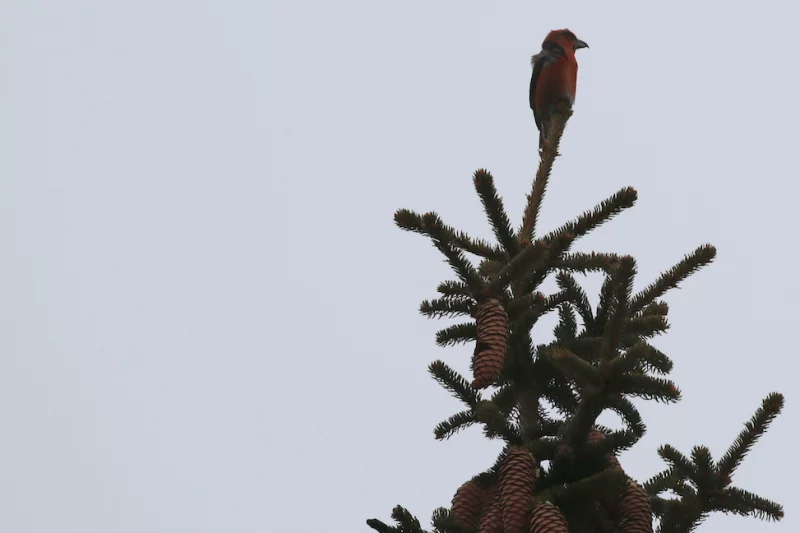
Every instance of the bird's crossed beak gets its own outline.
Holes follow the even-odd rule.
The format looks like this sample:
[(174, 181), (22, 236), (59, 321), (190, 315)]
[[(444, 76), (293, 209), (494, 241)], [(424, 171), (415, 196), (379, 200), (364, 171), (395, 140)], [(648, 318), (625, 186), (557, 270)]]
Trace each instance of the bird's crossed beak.
[(586, 42), (579, 39), (574, 40), (574, 45), (575, 49), (588, 48), (589, 46)]

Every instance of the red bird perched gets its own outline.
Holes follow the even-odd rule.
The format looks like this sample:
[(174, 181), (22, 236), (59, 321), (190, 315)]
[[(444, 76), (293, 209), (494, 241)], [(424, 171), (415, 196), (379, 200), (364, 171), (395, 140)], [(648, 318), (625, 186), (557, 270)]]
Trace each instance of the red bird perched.
[(529, 98), (535, 121), (540, 133), (539, 138), (540, 149), (548, 136), (553, 108), (556, 104), (566, 101), (570, 106), (574, 104), (575, 97), (578, 66), (575, 56), (576, 49), (588, 48), (588, 44), (577, 38), (575, 34), (567, 29), (551, 31), (543, 41), (541, 52), (533, 56), (531, 60), (533, 71), (530, 86)]

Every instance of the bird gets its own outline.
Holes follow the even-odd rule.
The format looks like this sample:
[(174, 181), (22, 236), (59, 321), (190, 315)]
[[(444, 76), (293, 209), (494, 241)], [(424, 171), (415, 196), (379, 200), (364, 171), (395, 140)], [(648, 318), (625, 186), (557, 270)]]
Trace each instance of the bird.
[(564, 101), (571, 107), (575, 100), (578, 65), (576, 60), (575, 53), (578, 49), (588, 48), (588, 44), (584, 41), (577, 38), (573, 32), (567, 29), (549, 31), (542, 44), (542, 50), (531, 58), (532, 72), (529, 95), (530, 104), (539, 133), (539, 148), (541, 149), (548, 136), (553, 112), (556, 105)]

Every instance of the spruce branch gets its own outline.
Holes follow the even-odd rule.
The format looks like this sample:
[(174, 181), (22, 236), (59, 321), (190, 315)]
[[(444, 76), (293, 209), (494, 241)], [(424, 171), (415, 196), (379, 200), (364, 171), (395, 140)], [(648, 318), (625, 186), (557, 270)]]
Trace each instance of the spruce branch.
[[(695, 501), (698, 495), (698, 491), (688, 482), (682, 480), (677, 482), (673, 488), (673, 491), (684, 501)], [(701, 513), (701, 520), (704, 516)]]
[(567, 223), (545, 235), (541, 240), (547, 242), (555, 240), (556, 236), (567, 234), (573, 234), (575, 239), (586, 235), (624, 210), (633, 206), (637, 198), (637, 191), (631, 187), (627, 187), (620, 190), (599, 204), (594, 208), (585, 212), (574, 221)]
[(548, 313), (555, 309), (563, 304), (568, 303), (570, 296), (566, 291), (561, 291), (545, 297), (543, 302), (541, 303), (540, 307), (543, 313)]
[(474, 316), (476, 306), (475, 301), (467, 298), (441, 298), (432, 300), (424, 300), (420, 305), (419, 311), (423, 315), (429, 318), (435, 318), (437, 319), (446, 317), (451, 318), (461, 316)]
[(500, 197), (495, 186), (493, 177), (486, 169), (480, 169), (474, 173), (473, 179), (474, 187), (480, 198), (485, 212), (495, 235), (505, 253), (501, 253), (493, 258), (500, 260), (516, 255), (519, 249), (515, 233)]
[[(741, 489), (730, 486), (732, 473), (741, 462), (747, 451), (780, 411), (784, 399), (780, 394), (774, 393), (767, 396), (759, 409), (734, 444), (718, 463), (714, 463), (707, 447), (697, 446), (693, 448), (691, 461), (671, 446), (665, 445), (659, 449), (659, 453), (671, 467), (652, 478), (644, 486), (651, 496), (654, 512), (661, 517), (660, 531), (667, 533), (683, 533), (694, 530), (710, 512), (731, 513), (775, 520), (783, 518), (783, 510), (779, 504)], [(678, 500), (666, 500), (657, 495), (666, 490), (672, 490), (682, 497)], [(690, 487), (687, 482), (691, 482), (697, 489)]]
[(671, 467), (671, 468), (683, 478), (692, 479), (696, 477), (696, 467), (687, 457), (678, 450), (670, 445), (666, 444), (658, 448), (658, 453)]
[(436, 533), (476, 533), (476, 531), (464, 524), (447, 508), (440, 507), (434, 510), (431, 523)]
[(694, 446), (691, 453), (692, 461), (696, 469), (696, 477), (695, 482), (698, 487), (706, 487), (713, 486), (716, 482), (716, 473), (715, 469), (709, 448), (704, 446)]
[(484, 424), (484, 435), (489, 439), (501, 438), (507, 443), (513, 445), (522, 445), (522, 438), (518, 431), (509, 421), (509, 417), (503, 414), (493, 402), (489, 401), (483, 401), (473, 410), (475, 419)]
[(437, 382), (438, 382), (455, 397), (471, 408), (475, 408), (482, 399), (480, 392), (470, 386), (470, 383), (459, 373), (440, 360), (432, 362), (429, 366), (429, 371)]
[(716, 256), (716, 248), (708, 243), (699, 247), (693, 252), (687, 255), (678, 263), (663, 273), (650, 285), (632, 298), (631, 305), (631, 314), (636, 313), (664, 294), (671, 288), (677, 287), (679, 283), (687, 278), (701, 268), (711, 263)]
[(626, 482), (627, 478), (625, 473), (617, 470), (607, 469), (574, 482), (555, 485), (549, 488), (549, 492), (555, 501), (595, 501), (599, 495), (606, 494), (615, 491), (616, 488)]
[(553, 418), (547, 414), (541, 403), (538, 407), (538, 416), (540, 420), (540, 424), (539, 435), (536, 437), (552, 436), (556, 436), (561, 426), (564, 422), (564, 419)]
[(474, 416), (474, 412), (470, 409), (454, 414), (444, 421), (439, 423), (434, 429), (434, 435), (437, 440), (446, 440), (448, 439), (460, 431), (469, 427), (477, 422)]
[(407, 510), (398, 504), (392, 511), (392, 517), (397, 523), (401, 532), (404, 533), (427, 533), (421, 527), (420, 521)]
[(678, 500), (662, 500), (659, 505), (654, 505), (653, 510), (657, 508), (661, 511), (658, 533), (690, 533), (705, 519), (705, 515), (697, 505), (694, 499), (684, 497)]
[(602, 360), (609, 361), (616, 356), (623, 324), (627, 318), (633, 281), (636, 271), (636, 263), (632, 256), (628, 255), (621, 257), (612, 277), (612, 304), (610, 310), (610, 314), (606, 323), (600, 355)]
[(508, 344), (504, 366), (499, 382), (502, 383), (511, 382), (523, 388), (529, 384), (531, 376), (532, 354), (531, 337), (529, 332), (535, 319), (524, 320), (518, 319), (511, 324), (511, 333), (509, 337)]
[(491, 468), (489, 471), (485, 471), (472, 477), (471, 480), (479, 487), (485, 490), (489, 490), (494, 486), (498, 479), (496, 474), (491, 471)]
[(599, 364), (600, 359), (599, 355), (603, 340), (602, 337), (589, 335), (586, 328), (579, 336), (569, 343), (569, 346), (573, 351), (584, 359), (593, 363), (594, 364)]
[(472, 294), (468, 286), (462, 282), (449, 280), (451, 281), (445, 281), (439, 284), (437, 290), (443, 297), (454, 298), (462, 297), (471, 298)]
[(640, 438), (646, 433), (646, 426), (643, 421), (639, 412), (630, 400), (621, 396), (617, 397), (612, 397), (607, 402), (607, 408), (617, 413), (633, 434)]
[(657, 373), (663, 375), (667, 375), (672, 371), (673, 363), (667, 355), (646, 342), (641, 342), (648, 348), (641, 356), (639, 360), (639, 365), (636, 370), (642, 373)]
[(669, 310), (669, 306), (666, 302), (662, 301), (655, 301), (648, 305), (640, 311), (638, 315), (639, 317), (654, 316), (658, 316), (667, 317)]
[(507, 260), (508, 256), (503, 250), (490, 244), (482, 239), (472, 237), (461, 231), (453, 231), (453, 243), (457, 248), (482, 258), (493, 260)]
[(621, 376), (615, 376), (613, 390), (618, 393), (640, 397), (644, 399), (667, 403), (674, 403), (680, 400), (681, 396), (680, 390), (676, 387), (672, 381), (662, 378), (636, 373), (629, 373)]
[(661, 493), (670, 489), (675, 483), (681, 479), (680, 475), (676, 473), (674, 469), (670, 468), (655, 475), (648, 480), (642, 485), (646, 492), (652, 496), (656, 496)]
[(510, 414), (517, 404), (519, 393), (516, 387), (513, 383), (509, 383), (500, 387), (493, 395), (491, 399), (492, 403), (497, 407), (500, 412), (507, 416)]
[(696, 491), (684, 483), (678, 481), (672, 483), (670, 488), (681, 496), (679, 500), (666, 500), (660, 497), (651, 497), (654, 512), (661, 518), (659, 532), (668, 533), (682, 533), (694, 531), (707, 517), (712, 512), (721, 512), (725, 514), (735, 514), (745, 516), (753, 516), (757, 518), (777, 521), (783, 518), (784, 514), (782, 506), (775, 502), (734, 487), (720, 489), (713, 487), (706, 487), (701, 491)]
[(456, 249), (453, 245), (455, 238), (453, 229), (446, 225), (444, 223), (437, 214), (431, 212), (422, 216), (424, 228), (432, 240), (434, 244), (442, 253), (446, 258), (451, 267), (463, 283), (467, 285), (473, 293), (479, 292), (483, 285), (481, 278), (471, 263), (460, 250)]
[(499, 478), (500, 471), (507, 458), (510, 451), (513, 445), (506, 445), (499, 453), (494, 463), (490, 469), (483, 474), (490, 477), (496, 480)]
[(637, 368), (641, 366), (641, 361), (648, 351), (648, 346), (643, 342), (638, 342), (616, 358), (609, 361), (604, 361), (600, 366), (602, 370), (606, 375), (613, 376), (622, 376), (629, 373), (634, 372)]
[(602, 393), (594, 393), (590, 394), (582, 393), (577, 407), (573, 412), (559, 430), (559, 435), (564, 443), (574, 448), (583, 444), (586, 440), (590, 431), (596, 424), (597, 419), (604, 409), (606, 401), (607, 395)]
[(521, 226), (518, 235), (519, 243), (523, 246), (530, 245), (534, 240), (537, 221), (554, 161), (558, 155), (559, 144), (567, 123), (572, 114), (572, 109), (562, 109), (561, 112), (553, 115), (549, 138), (542, 148), (539, 166), (532, 187), (531, 192), (528, 196)]
[(519, 279), (524, 272), (541, 270), (545, 270), (550, 257), (549, 252), (550, 242), (538, 241), (532, 245), (524, 247), (499, 271), (495, 277), (490, 280), (486, 291), (490, 294), (496, 294), (509, 285), (513, 279)]
[(511, 300), (508, 307), (509, 313), (509, 317), (515, 325), (515, 329), (522, 329), (527, 327), (526, 332), (530, 330), (538, 319), (559, 307), (563, 304), (568, 302), (569, 296), (562, 291), (546, 297), (539, 292), (529, 293)]
[(614, 285), (614, 277), (613, 272), (606, 275), (600, 289), (599, 300), (595, 315), (594, 327), (588, 331), (596, 335), (601, 335), (605, 329), (609, 314), (614, 301), (613, 295)]
[(559, 306), (558, 311), (559, 317), (559, 321), (554, 330), (554, 335), (557, 342), (565, 344), (576, 338), (578, 325), (574, 311), (572, 306), (565, 303)]
[(545, 354), (548, 346), (542, 345), (535, 350), (536, 356), (534, 363), (533, 373), (542, 397), (550, 403), (561, 415), (566, 416), (572, 415), (578, 408), (580, 401), (580, 397), (570, 384), (569, 380), (559, 371)]
[(592, 308), (587, 295), (583, 289), (572, 275), (565, 271), (559, 271), (556, 276), (556, 281), (558, 286), (568, 297), (570, 301), (580, 315), (584, 325), (589, 330), (594, 322)]
[(725, 513), (731, 513), (746, 516), (753, 516), (757, 518), (762, 519), (777, 521), (781, 520), (784, 516), (783, 508), (780, 504), (735, 487), (731, 487), (723, 490), (721, 495), (716, 496), (716, 501), (713, 510)]
[(784, 398), (782, 394), (774, 392), (766, 397), (759, 408), (746, 424), (744, 429), (740, 433), (731, 446), (722, 457), (717, 465), (717, 469), (721, 475), (731, 477), (757, 441), (766, 431), (771, 423), (780, 413), (784, 404)]
[(670, 328), (669, 324), (664, 316), (656, 315), (640, 315), (627, 319), (622, 330), (625, 335), (631, 335), (639, 339), (648, 338), (652, 338), (665, 332)]
[(566, 349), (558, 346), (552, 346), (543, 353), (555, 367), (559, 369), (563, 375), (570, 379), (575, 381), (578, 386), (581, 390), (594, 390), (602, 388), (604, 383), (603, 377), (597, 368), (588, 362)]
[(395, 214), (395, 221), (399, 228), (429, 236), (434, 245), (445, 257), (447, 261), (463, 283), (469, 287), (472, 293), (478, 293), (482, 287), (482, 280), (472, 264), (454, 244), (455, 238), (455, 231), (444, 223), (436, 213), (431, 212), (421, 215), (406, 209), (400, 209)]
[(592, 252), (588, 253), (580, 252), (573, 252), (564, 254), (554, 262), (554, 268), (571, 272), (586, 274), (592, 272), (603, 272), (608, 273), (612, 272), (619, 260), (619, 255), (610, 253), (600, 253)]
[(544, 313), (546, 298), (541, 292), (532, 292), (520, 296), (511, 298), (508, 304), (507, 309), (510, 320), (515, 320), (525, 313), (535, 313), (538, 317)]
[(425, 226), (425, 223), (422, 216), (415, 212), (408, 209), (398, 209), (395, 213), (394, 218), (396, 225), (402, 229), (426, 236), (429, 236), (429, 233)]
[(587, 442), (586, 449), (589, 453), (595, 456), (606, 456), (610, 454), (618, 455), (623, 452), (628, 450), (639, 440), (639, 436), (632, 431), (627, 430), (617, 431), (603, 431), (598, 428), (604, 435), (604, 438), (593, 442)]
[(576, 412), (580, 404), (580, 396), (570, 384), (564, 376), (560, 375), (554, 379), (551, 385), (542, 391), (542, 397), (552, 404), (556, 411), (562, 416), (571, 416)]
[(441, 347), (452, 346), (461, 343), (465, 343), (472, 342), (477, 340), (477, 327), (474, 321), (471, 322), (455, 324), (441, 330), (436, 333), (436, 343)]
[(478, 271), (481, 276), (488, 279), (496, 276), (503, 267), (508, 261), (508, 259), (500, 260), (485, 259), (479, 263), (478, 267)]
[(370, 527), (379, 533), (402, 533), (397, 527), (387, 525), (381, 521), (376, 519), (368, 519), (366, 522), (369, 527)]
[(523, 439), (528, 443), (546, 434), (547, 428), (542, 428), (548, 421), (542, 410), (540, 402), (540, 392), (534, 384), (530, 383), (522, 391), (518, 396), (518, 411), (519, 424)]
[(547, 252), (541, 262), (524, 272), (514, 284), (515, 290), (525, 292), (537, 290), (541, 284), (553, 269), (553, 262), (567, 252), (576, 238), (575, 234), (567, 232), (562, 234), (555, 235), (553, 239), (544, 241), (547, 246)]

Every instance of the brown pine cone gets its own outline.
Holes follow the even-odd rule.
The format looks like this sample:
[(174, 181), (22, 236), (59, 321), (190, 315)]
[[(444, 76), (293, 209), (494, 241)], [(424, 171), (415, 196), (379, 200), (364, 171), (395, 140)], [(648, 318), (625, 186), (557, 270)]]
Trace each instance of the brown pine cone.
[(530, 533), (569, 533), (568, 524), (562, 512), (557, 506), (550, 502), (544, 502), (535, 506), (532, 512), (530, 520)]
[(474, 378), (471, 386), (476, 389), (486, 388), (492, 385), (498, 378), (503, 368), (509, 335), (509, 322), (507, 314), (501, 302), (493, 297), (479, 304), (476, 315), (477, 337), (476, 347), (472, 359), (472, 367)]
[(501, 467), (500, 476), (500, 487), (502, 520), (504, 533), (521, 533), (527, 528), (527, 514), (533, 498), (533, 487), (536, 466), (533, 455), (529, 451), (519, 448), (511, 450)]
[[(600, 431), (596, 429), (592, 429), (590, 433), (589, 432), (588, 443), (593, 443), (605, 439), (605, 435)], [(617, 470), (623, 470), (615, 454), (609, 454), (608, 459), (610, 468)]]
[(619, 533), (653, 533), (653, 519), (650, 498), (646, 491), (633, 480), (629, 480), (627, 485), (616, 499), (610, 511), (616, 523), (616, 528)]
[(487, 498), (487, 504), (484, 509), (486, 509), (482, 516), (480, 523), (479, 533), (504, 533), (503, 530), (500, 492), (496, 489), (490, 492), (494, 496), (490, 499)]
[(452, 500), (451, 511), (453, 515), (470, 528), (477, 529), (480, 524), (480, 519), (483, 508), (486, 491), (478, 486), (474, 481), (470, 480), (463, 484), (456, 492)]

